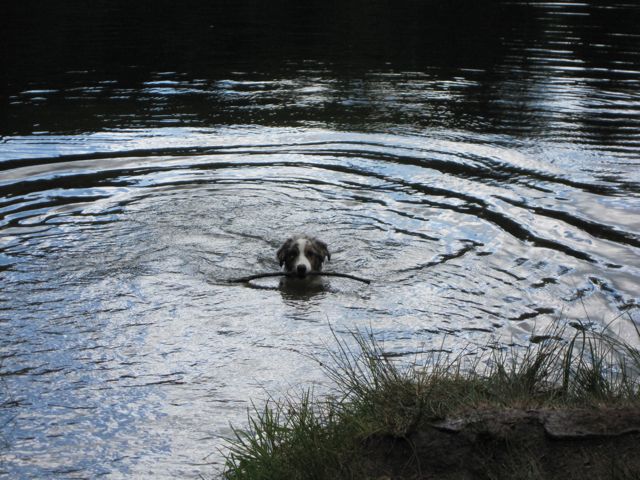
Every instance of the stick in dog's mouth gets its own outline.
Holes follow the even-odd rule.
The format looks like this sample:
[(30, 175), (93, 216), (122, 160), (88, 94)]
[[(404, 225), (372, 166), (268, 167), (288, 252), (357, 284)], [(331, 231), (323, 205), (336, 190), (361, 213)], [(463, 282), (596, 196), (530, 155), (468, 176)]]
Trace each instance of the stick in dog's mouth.
[[(265, 273), (261, 273), (238, 278), (228, 280), (231, 283), (245, 283), (256, 279), (274, 277), (282, 276), (292, 278), (298, 278), (297, 274), (289, 272), (269, 272)], [(371, 280), (353, 275), (334, 272), (308, 272), (306, 276), (321, 276), (345, 278), (350, 279), (364, 283), (370, 284)]]
[(326, 244), (315, 238), (304, 236), (290, 237), (278, 250), (276, 256), (281, 267), (284, 267), (284, 271), (257, 274), (229, 280), (232, 283), (239, 283), (248, 282), (255, 279), (279, 276), (298, 279), (304, 279), (310, 276), (329, 276), (347, 278), (365, 283), (370, 285), (371, 280), (351, 275), (332, 272), (322, 272), (322, 266), (325, 260), (331, 260), (331, 255)]

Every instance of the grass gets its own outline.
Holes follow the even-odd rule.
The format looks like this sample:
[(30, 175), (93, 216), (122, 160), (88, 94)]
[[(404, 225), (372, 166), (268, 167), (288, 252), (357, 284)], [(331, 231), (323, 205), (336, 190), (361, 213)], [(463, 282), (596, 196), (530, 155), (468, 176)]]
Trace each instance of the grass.
[[(370, 478), (379, 460), (371, 459), (372, 446), (380, 439), (410, 440), (415, 434), (428, 428), (435, 421), (476, 411), (550, 409), (572, 409), (625, 407), (640, 408), (640, 350), (605, 332), (594, 332), (580, 326), (570, 336), (565, 329), (549, 332), (527, 348), (493, 345), (483, 349), (468, 349), (457, 355), (442, 353), (424, 354), (422, 366), (397, 363), (384, 354), (382, 346), (370, 332), (351, 332), (354, 348), (336, 337), (337, 348), (330, 353), (330, 362), (321, 366), (335, 385), (334, 395), (321, 398), (308, 391), (276, 401), (271, 399), (261, 408), (254, 405), (249, 414), (247, 429), (234, 429), (235, 438), (230, 441), (224, 476), (228, 479), (315, 479)], [(529, 455), (508, 455), (478, 478), (545, 478), (534, 451)], [(609, 478), (640, 478), (626, 473)], [(612, 469), (627, 470), (615, 464)], [(413, 478), (423, 478), (418, 473)]]

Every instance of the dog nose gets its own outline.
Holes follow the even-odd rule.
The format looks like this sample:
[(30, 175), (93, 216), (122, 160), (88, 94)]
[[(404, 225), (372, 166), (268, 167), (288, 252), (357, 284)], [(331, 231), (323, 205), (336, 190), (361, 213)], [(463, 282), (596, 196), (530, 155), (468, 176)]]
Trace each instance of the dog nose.
[(306, 273), (307, 269), (305, 265), (298, 265), (297, 268), (297, 272), (298, 276), (303, 277), (307, 274)]

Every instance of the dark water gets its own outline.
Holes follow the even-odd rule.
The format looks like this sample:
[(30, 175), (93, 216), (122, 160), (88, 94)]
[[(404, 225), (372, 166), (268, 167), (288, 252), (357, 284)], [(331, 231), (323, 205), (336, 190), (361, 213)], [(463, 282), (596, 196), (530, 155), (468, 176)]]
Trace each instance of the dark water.
[[(0, 476), (8, 478), (211, 478), (220, 472), (222, 439), (230, 434), (229, 422), (242, 426), (250, 400), (325, 381), (309, 355), (324, 356), (324, 347), (349, 329), (369, 328), (398, 356), (433, 347), (454, 350), (495, 337), (524, 346), (534, 329), (580, 320), (599, 328), (607, 324), (627, 340), (639, 319), (640, 228), (640, 6), (631, 2), (295, 2), (97, 2), (13, 3), (4, 9), (0, 48), (4, 94), (0, 99)], [(223, 279), (277, 268), (274, 251), (294, 231), (316, 234), (329, 244), (333, 256), (328, 268), (375, 279), (371, 286), (332, 277), (316, 292), (296, 292), (278, 288), (276, 280), (263, 280), (250, 287), (224, 284)]]

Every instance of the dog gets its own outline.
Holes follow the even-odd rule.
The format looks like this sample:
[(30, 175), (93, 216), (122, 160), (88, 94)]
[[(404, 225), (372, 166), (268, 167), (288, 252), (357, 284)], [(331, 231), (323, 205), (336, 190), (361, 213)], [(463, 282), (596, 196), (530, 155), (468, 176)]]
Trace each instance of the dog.
[(300, 279), (306, 278), (310, 272), (317, 272), (321, 271), (325, 259), (330, 261), (331, 257), (327, 244), (315, 238), (305, 236), (294, 236), (285, 241), (276, 254), (280, 267), (284, 267), (284, 272), (293, 273)]

